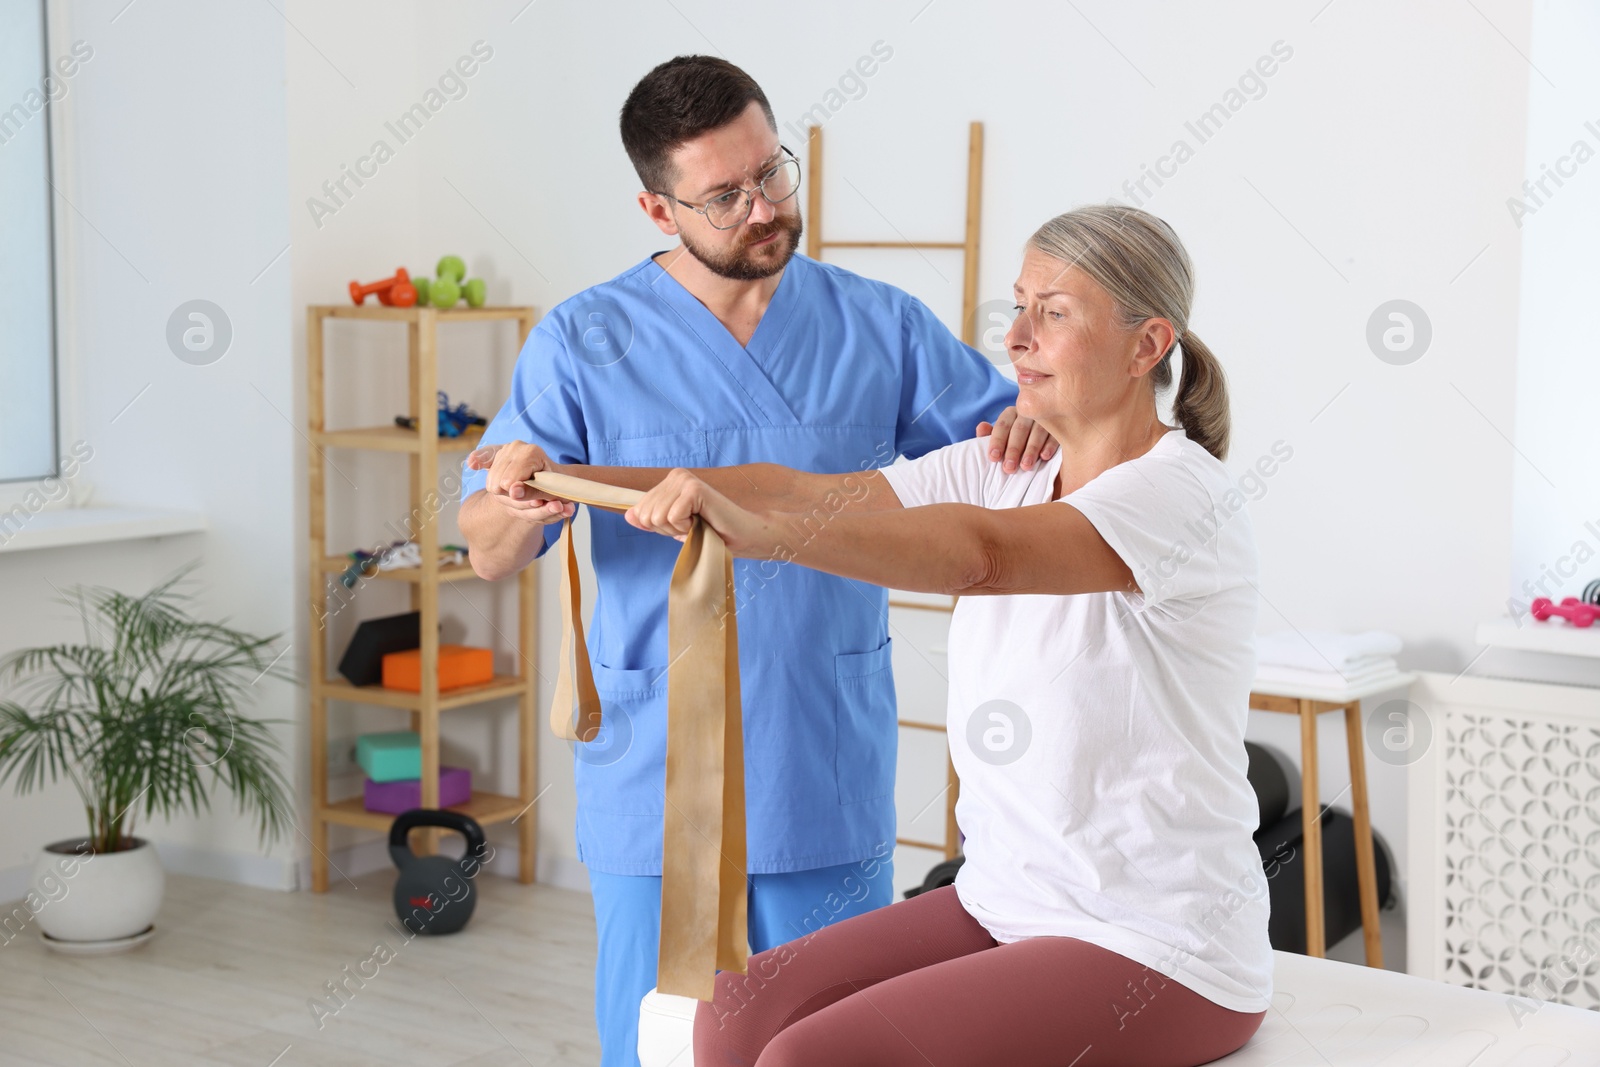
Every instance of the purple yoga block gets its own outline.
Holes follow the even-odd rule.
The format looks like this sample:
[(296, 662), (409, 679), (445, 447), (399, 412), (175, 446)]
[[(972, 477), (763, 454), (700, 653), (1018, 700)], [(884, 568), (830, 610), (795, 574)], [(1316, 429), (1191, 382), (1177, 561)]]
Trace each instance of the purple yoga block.
[[(364, 805), (366, 811), (393, 814), (398, 814), (421, 806), (421, 778), (380, 782), (366, 779), (364, 786)], [(471, 777), (469, 769), (453, 767), (440, 767), (439, 807), (446, 807), (468, 801), (471, 794)]]

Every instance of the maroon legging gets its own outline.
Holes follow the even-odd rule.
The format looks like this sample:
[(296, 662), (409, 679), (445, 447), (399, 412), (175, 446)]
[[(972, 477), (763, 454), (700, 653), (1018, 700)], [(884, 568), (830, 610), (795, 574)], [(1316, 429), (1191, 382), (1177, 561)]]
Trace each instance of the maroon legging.
[(965, 910), (949, 885), (849, 919), (750, 957), (747, 974), (719, 971), (714, 1001), (700, 1003), (694, 1025), (695, 1067), (1090, 1067), (1127, 1064), (1142, 1067), (1193, 1067), (1237, 1050), (1256, 1030), (1265, 1014), (1231, 1012), (1157, 972), (1105, 949), (1074, 938), (1038, 937), (1000, 945)]

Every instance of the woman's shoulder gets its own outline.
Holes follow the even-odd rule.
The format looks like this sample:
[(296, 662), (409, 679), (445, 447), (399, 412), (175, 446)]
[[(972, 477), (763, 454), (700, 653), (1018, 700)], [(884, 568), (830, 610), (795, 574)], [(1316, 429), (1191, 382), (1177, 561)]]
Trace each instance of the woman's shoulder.
[[(1242, 494), (1224, 464), (1180, 429), (1166, 433), (1147, 453), (1109, 469), (1065, 499), (1120, 508), (1140, 516), (1142, 522), (1175, 538), (1195, 529), (1215, 531), (1223, 521), (1245, 513), (1246, 496)], [(1237, 524), (1236, 534), (1249, 538), (1248, 519)]]
[(1166, 433), (1145, 453), (1109, 467), (1084, 485), (1078, 492), (1088, 495), (1147, 497), (1170, 501), (1176, 498), (1213, 496), (1219, 471), (1226, 478), (1226, 471), (1204, 447), (1189, 439), (1180, 428)]
[(1168, 435), (1172, 440), (1164, 460), (1165, 466), (1188, 485), (1198, 520), (1194, 528), (1205, 531), (1219, 554), (1230, 560), (1233, 568), (1253, 575), (1257, 566), (1254, 534), (1248, 504), (1264, 495), (1265, 483), (1253, 477), (1255, 467), (1246, 468), (1246, 473), (1236, 479), (1225, 464), (1203, 446), (1180, 432)]
[(1032, 471), (1020, 470), (1007, 474), (1001, 462), (989, 457), (990, 437), (986, 435), (953, 443), (881, 469), (897, 492), (905, 506), (933, 503), (967, 503), (992, 508), (1013, 507), (1048, 501), (1060, 459), (1036, 463)]
[(987, 456), (989, 435), (958, 441), (927, 451), (915, 456), (903, 455), (892, 465), (883, 469), (904, 472), (940, 470), (951, 472), (960, 472), (970, 479), (982, 474)]
[(1190, 483), (1198, 490), (1215, 499), (1232, 486), (1232, 480), (1225, 465), (1202, 445), (1190, 438), (1180, 427), (1167, 432), (1148, 453), (1131, 462), (1141, 464), (1141, 471), (1147, 475), (1164, 475), (1171, 480)]

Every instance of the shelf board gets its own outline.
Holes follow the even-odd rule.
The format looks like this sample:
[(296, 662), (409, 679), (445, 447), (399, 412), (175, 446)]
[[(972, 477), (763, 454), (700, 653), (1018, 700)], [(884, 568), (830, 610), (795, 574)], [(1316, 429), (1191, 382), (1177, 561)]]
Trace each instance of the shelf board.
[[(363, 428), (315, 432), (311, 435), (314, 443), (327, 446), (409, 453), (421, 452), (421, 434), (395, 425)], [(438, 449), (441, 453), (473, 450), (483, 435), (484, 427), (474, 427), (460, 436), (438, 438)]]
[[(323, 681), (317, 688), (319, 695), (332, 699), (412, 710), (419, 709), (421, 705), (421, 694), (378, 686), (354, 686), (341, 676)], [(527, 684), (523, 677), (496, 675), (490, 682), (447, 690), (439, 695), (439, 707), (443, 710), (484, 702), (504, 697), (522, 695)]]
[[(519, 798), (474, 790), (466, 803), (447, 806), (444, 810), (466, 814), (482, 825), (510, 821), (531, 805)], [(387, 831), (397, 816), (388, 813), (367, 811), (364, 806), (364, 797), (357, 796), (329, 804), (320, 810), (320, 817), (329, 822), (381, 831)]]
[(383, 321), (417, 322), (423, 312), (432, 312), (438, 322), (457, 322), (515, 320), (534, 313), (532, 306), (489, 306), (474, 308), (464, 306), (448, 309), (410, 307), (406, 308), (384, 306), (380, 304), (334, 304), (330, 305), (313, 305), (312, 310), (332, 318)]
[[(419, 583), (423, 580), (421, 567), (405, 567), (378, 571), (363, 575), (361, 580), (386, 580)], [(439, 581), (450, 582), (474, 579), (478, 576), (470, 564), (444, 564), (439, 567)], [(354, 563), (347, 556), (328, 556), (323, 558), (323, 571), (334, 574), (341, 574)]]
[(1577, 627), (1559, 618), (1541, 621), (1530, 619), (1521, 623), (1508, 617), (1479, 623), (1474, 637), (1479, 644), (1528, 651), (1584, 657), (1600, 657), (1600, 626)]

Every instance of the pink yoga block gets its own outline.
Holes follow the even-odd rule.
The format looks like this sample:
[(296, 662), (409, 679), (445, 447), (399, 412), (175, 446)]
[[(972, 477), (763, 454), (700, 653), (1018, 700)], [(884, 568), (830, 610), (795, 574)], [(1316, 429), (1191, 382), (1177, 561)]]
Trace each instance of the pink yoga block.
[[(393, 814), (398, 814), (421, 806), (421, 778), (380, 782), (366, 779), (364, 786), (364, 805), (366, 811)], [(455, 767), (440, 767), (439, 807), (445, 807), (469, 801), (471, 793), (471, 770)]]

